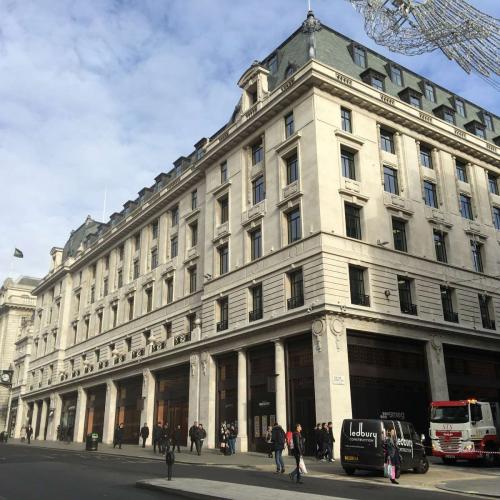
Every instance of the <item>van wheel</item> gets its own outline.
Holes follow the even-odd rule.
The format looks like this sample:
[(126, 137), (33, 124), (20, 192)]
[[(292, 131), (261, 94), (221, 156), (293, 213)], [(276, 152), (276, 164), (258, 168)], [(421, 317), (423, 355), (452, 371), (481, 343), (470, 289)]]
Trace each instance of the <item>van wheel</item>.
[(345, 467), (344, 470), (347, 475), (351, 476), (355, 474), (355, 470), (357, 469), (350, 467)]
[(428, 472), (429, 468), (429, 463), (427, 457), (422, 457), (417, 467), (414, 468), (414, 472), (421, 474), (424, 474)]
[(449, 465), (457, 463), (455, 458), (451, 458), (443, 457), (442, 460), (444, 464)]

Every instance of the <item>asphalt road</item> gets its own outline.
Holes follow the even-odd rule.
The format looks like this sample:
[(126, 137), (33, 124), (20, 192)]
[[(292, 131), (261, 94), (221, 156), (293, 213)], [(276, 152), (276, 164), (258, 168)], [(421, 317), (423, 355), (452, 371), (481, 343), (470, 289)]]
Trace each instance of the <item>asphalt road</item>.
[[(162, 499), (177, 498), (161, 493), (135, 488), (135, 482), (140, 479), (165, 477), (165, 465), (158, 461), (80, 452), (64, 451), (24, 446), (0, 445), (0, 500), (87, 500), (91, 499), (122, 500)], [(445, 500), (456, 499), (457, 495), (404, 488), (390, 485), (380, 486), (369, 483), (338, 480), (306, 477), (303, 485), (296, 485), (290, 481), (288, 477), (260, 471), (231, 468), (176, 464), (173, 476), (194, 477), (224, 481), (241, 484), (249, 484), (280, 489), (286, 498), (298, 488), (303, 492), (342, 497), (348, 499), (393, 500)]]

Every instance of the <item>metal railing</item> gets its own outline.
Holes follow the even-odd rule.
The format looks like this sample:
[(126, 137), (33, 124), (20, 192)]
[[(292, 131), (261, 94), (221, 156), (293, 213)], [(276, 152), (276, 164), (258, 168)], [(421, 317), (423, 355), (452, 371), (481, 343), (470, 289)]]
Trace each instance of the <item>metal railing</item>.
[(249, 321), (253, 321), (257, 320), (262, 319), (263, 315), (263, 313), (262, 309), (256, 309), (249, 312)]
[(293, 309), (304, 305), (304, 296), (302, 295), (298, 295), (287, 299), (287, 308), (289, 309)]
[(370, 306), (370, 299), (369, 295), (367, 295), (356, 293), (351, 293), (351, 303), (356, 305), (369, 306)]
[(225, 321), (221, 321), (216, 324), (216, 328), (217, 332), (219, 332), (228, 329), (228, 320), (223, 320)]

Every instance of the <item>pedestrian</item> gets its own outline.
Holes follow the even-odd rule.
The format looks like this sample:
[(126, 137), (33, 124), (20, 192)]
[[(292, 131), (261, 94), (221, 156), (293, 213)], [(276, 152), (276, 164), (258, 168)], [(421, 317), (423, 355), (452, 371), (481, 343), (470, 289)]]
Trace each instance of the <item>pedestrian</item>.
[(21, 442), (24, 442), (26, 439), (26, 426), (23, 425), (21, 428), (20, 434)]
[(273, 452), (272, 433), (272, 427), (268, 425), (265, 437), (265, 441), (267, 445), (267, 454), (268, 458), (272, 458), (273, 456)]
[(153, 429), (152, 440), (153, 438), (153, 449), (155, 454), (156, 452), (156, 447), (158, 447), (158, 450), (160, 454), (161, 452), (161, 443), (162, 427), (161, 422), (157, 422), (156, 426)]
[(334, 453), (334, 447), (335, 439), (333, 433), (333, 426), (332, 422), (328, 422), (327, 427), (328, 432), (327, 447), (327, 459), (331, 462), (335, 462)]
[(188, 431), (188, 433), (190, 440), (191, 444), (190, 449), (191, 454), (193, 450), (193, 445), (195, 445), (196, 439), (196, 434), (198, 427), (198, 423), (195, 421)]
[(230, 455), (235, 454), (235, 445), (238, 433), (236, 428), (235, 425), (231, 425), (228, 432), (229, 432), (229, 436), (228, 436)]
[(286, 437), (285, 433), (283, 429), (276, 421), (272, 429), (271, 440), (273, 446), (276, 466), (276, 473), (285, 473), (285, 468), (284, 463), (282, 455), (285, 447), (286, 441)]
[(33, 435), (33, 430), (31, 424), (28, 424), (27, 428), (26, 429), (26, 436), (28, 443), (29, 444), (30, 444), (32, 435)]
[(314, 436), (316, 448), (316, 457), (318, 460), (322, 457), (320, 455), (322, 447), (321, 442), (321, 424), (317, 423), (315, 428), (314, 429)]
[(300, 424), (296, 424), (295, 431), (293, 434), (293, 454), (295, 458), (296, 463), (296, 467), (294, 471), (290, 474), (290, 478), (292, 481), (296, 475), (296, 484), (304, 484), (301, 480), (301, 461), (303, 464), (303, 457), (305, 450), (305, 441), (301, 434), (302, 428)]
[(172, 438), (173, 438), (172, 443), (172, 444), (174, 451), (177, 446), (177, 450), (180, 454), (180, 444), (182, 440), (182, 435), (181, 426), (179, 423), (174, 430)]
[(124, 435), (124, 425), (125, 424), (121, 423), (116, 428), (114, 433), (113, 448), (114, 448), (118, 445), (119, 449), (123, 448), (122, 447), (122, 443)]
[(196, 431), (195, 436), (195, 442), (196, 450), (198, 455), (201, 455), (201, 451), (203, 446), (204, 440), (206, 437), (206, 432), (201, 423), (200, 423)]
[(170, 438), (170, 433), (169, 426), (168, 422), (165, 422), (163, 426), (161, 431), (160, 448), (160, 453), (163, 454), (165, 453), (168, 439)]
[(220, 451), (223, 455), (227, 455), (228, 453), (228, 435), (226, 425), (227, 424), (223, 423), (220, 430), (219, 437), (220, 447)]
[(142, 439), (142, 448), (145, 448), (145, 444), (146, 440), (149, 436), (150, 431), (148, 426), (145, 422), (143, 426), (140, 430), (140, 434)]
[(320, 456), (321, 461), (326, 461), (327, 450), (329, 437), (327, 425), (326, 423), (322, 423), (321, 425), (320, 438), (321, 449)]
[(166, 444), (166, 448), (165, 457), (167, 468), (167, 477), (168, 481), (171, 481), (172, 477), (172, 472), (173, 466), (175, 462), (175, 446), (173, 442), (169, 439)]
[(387, 465), (388, 472), (388, 476), (392, 484), (399, 484), (396, 478), (399, 478), (400, 474), (401, 458), (400, 451), (397, 442), (397, 437), (396, 432), (394, 428), (390, 428), (387, 436), (384, 441), (384, 450), (385, 462)]

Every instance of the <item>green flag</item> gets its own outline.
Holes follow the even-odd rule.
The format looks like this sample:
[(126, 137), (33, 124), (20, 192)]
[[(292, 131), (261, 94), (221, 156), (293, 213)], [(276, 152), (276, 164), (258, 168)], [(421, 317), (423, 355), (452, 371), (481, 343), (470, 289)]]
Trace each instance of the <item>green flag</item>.
[(15, 248), (14, 255), (14, 257), (21, 258), (23, 258), (23, 252), (17, 248)]

